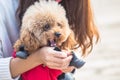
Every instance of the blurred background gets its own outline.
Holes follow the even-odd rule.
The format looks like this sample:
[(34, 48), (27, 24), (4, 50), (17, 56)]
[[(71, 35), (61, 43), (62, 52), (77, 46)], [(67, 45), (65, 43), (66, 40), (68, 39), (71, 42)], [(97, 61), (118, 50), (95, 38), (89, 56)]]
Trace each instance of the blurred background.
[(101, 39), (98, 43), (98, 44), (94, 46), (92, 53), (87, 57), (85, 59), (86, 63), (82, 68), (77, 70), (75, 74), (76, 80), (120, 80), (120, 0), (91, 0), (92, 8), (94, 12), (95, 21), (99, 31)]

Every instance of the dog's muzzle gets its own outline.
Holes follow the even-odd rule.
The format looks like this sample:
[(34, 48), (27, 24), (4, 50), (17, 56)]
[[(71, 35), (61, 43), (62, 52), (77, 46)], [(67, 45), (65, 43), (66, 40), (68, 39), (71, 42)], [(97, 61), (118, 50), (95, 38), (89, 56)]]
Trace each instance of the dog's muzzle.
[(59, 38), (61, 34), (60, 32), (56, 32), (54, 33), (57, 38)]

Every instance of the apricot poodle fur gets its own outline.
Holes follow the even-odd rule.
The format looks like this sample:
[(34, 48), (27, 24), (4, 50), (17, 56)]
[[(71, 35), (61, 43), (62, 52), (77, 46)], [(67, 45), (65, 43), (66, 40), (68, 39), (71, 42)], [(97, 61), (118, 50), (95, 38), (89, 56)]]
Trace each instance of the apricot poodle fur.
[(41, 2), (37, 2), (33, 5), (28, 8), (23, 17), (21, 29), (20, 33), (20, 37), (19, 38), (14, 45), (14, 49), (17, 51), (19, 51), (19, 47), (22, 45), (24, 45), (25, 50), (30, 54), (40, 48), (44, 46), (48, 46), (49, 42), (57, 44), (53, 46), (56, 46), (60, 48), (60, 49), (71, 50), (75, 48), (76, 42), (74, 38), (74, 34), (72, 30), (70, 29), (67, 18), (66, 17), (66, 13), (64, 9), (61, 5), (54, 1), (48, 1), (50, 2), (42, 1)]

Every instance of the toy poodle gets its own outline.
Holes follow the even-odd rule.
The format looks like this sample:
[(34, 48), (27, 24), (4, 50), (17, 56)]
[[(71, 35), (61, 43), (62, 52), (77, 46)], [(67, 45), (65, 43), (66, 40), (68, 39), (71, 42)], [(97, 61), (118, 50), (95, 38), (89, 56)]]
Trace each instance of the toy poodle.
[[(70, 52), (75, 49), (75, 48), (77, 44), (76, 40), (75, 40), (73, 31), (70, 28), (68, 23), (68, 19), (66, 17), (66, 13), (64, 9), (61, 5), (54, 1), (49, 1), (41, 0), (38, 2), (36, 2), (28, 8), (23, 17), (22, 22), (21, 28), (20, 35), (19, 39), (15, 42), (14, 47), (14, 48), (16, 52), (16, 56), (22, 58), (26, 58), (35, 51), (45, 46), (50, 46), (57, 47), (57, 49), (64, 50), (66, 50)], [(59, 70), (51, 69), (46, 66), (40, 65), (39, 66), (31, 70), (26, 72), (21, 75), (22, 76), (22, 80), (57, 80), (57, 77), (63, 73)]]

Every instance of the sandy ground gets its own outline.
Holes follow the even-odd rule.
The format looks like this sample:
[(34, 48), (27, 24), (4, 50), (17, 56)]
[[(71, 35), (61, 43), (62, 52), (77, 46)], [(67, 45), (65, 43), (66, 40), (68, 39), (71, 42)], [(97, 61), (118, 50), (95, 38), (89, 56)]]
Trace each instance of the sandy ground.
[(120, 0), (92, 0), (92, 5), (94, 9), (95, 19), (100, 33), (101, 39), (99, 42), (94, 48), (92, 52), (89, 56), (85, 58), (86, 64), (82, 68), (77, 70), (75, 74), (76, 80), (120, 80)]

